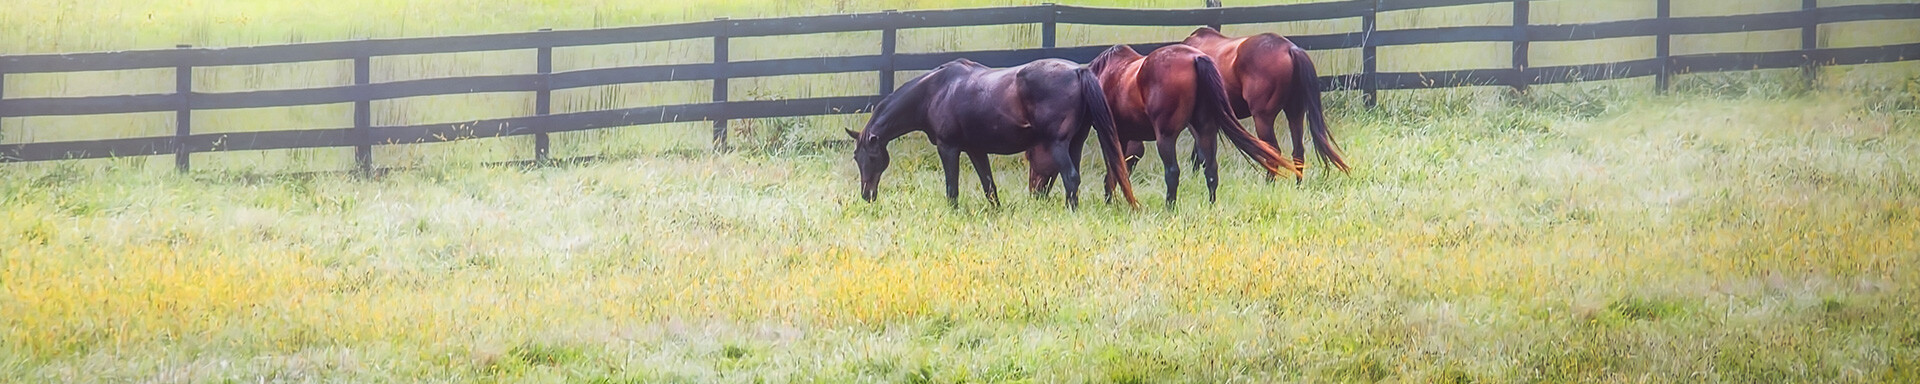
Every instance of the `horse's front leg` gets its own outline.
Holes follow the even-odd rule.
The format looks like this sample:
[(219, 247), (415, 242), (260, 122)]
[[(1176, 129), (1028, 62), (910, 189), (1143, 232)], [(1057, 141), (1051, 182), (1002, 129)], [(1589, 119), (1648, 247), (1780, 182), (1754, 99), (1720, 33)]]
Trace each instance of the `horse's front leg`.
[(958, 159), (960, 152), (958, 147), (942, 145), (937, 148), (938, 154), (942, 163), (946, 184), (946, 194), (952, 207), (959, 208), (958, 197), (958, 183), (959, 168)]

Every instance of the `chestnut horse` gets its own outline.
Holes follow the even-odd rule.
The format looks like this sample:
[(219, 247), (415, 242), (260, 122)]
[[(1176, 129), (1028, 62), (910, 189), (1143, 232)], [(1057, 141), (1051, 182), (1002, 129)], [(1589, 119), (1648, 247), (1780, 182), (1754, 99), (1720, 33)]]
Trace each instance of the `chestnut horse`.
[[(1347, 173), (1350, 169), (1339, 152), (1337, 144), (1327, 131), (1317, 73), (1305, 50), (1280, 35), (1265, 33), (1232, 39), (1211, 28), (1202, 27), (1193, 32), (1181, 44), (1197, 48), (1218, 61), (1236, 118), (1254, 117), (1257, 132), (1263, 140), (1276, 147), (1280, 146), (1274, 130), (1275, 119), (1282, 110), (1286, 113), (1291, 132), (1293, 161), (1304, 169), (1305, 153), (1303, 123), (1309, 123), (1316, 152), (1321, 161)], [(1296, 183), (1302, 179), (1297, 172)]]
[[(1212, 59), (1195, 48), (1181, 45), (1168, 45), (1143, 56), (1127, 45), (1115, 45), (1096, 57), (1088, 66), (1099, 78), (1121, 139), (1129, 141), (1156, 141), (1158, 152), (1165, 168), (1168, 207), (1173, 206), (1176, 200), (1180, 173), (1176, 158), (1176, 137), (1190, 125), (1195, 135), (1194, 153), (1196, 166), (1203, 168), (1209, 195), (1209, 203), (1215, 201), (1218, 179), (1216, 148), (1218, 136), (1224, 132), (1230, 142), (1264, 168), (1271, 178), (1283, 171), (1294, 172), (1298, 168), (1271, 147), (1246, 131), (1233, 116), (1221, 77)], [(1057, 162), (1030, 155), (1030, 186), (1041, 192)], [(1116, 180), (1108, 179), (1109, 189)]]
[[(999, 204), (987, 154), (1040, 153), (1050, 155), (1062, 168), (1068, 208), (1078, 208), (1078, 158), (1069, 158), (1086, 139), (1089, 125), (1100, 134), (1100, 145), (1108, 164), (1109, 178), (1128, 179), (1125, 165), (1119, 154), (1119, 140), (1106, 101), (1092, 72), (1066, 60), (1046, 59), (1007, 69), (992, 69), (965, 59), (957, 59), (912, 79), (879, 101), (862, 132), (846, 131), (855, 141), (854, 159), (860, 173), (861, 197), (868, 202), (876, 200), (878, 182), (889, 163), (887, 143), (909, 132), (922, 131), (936, 147), (945, 173), (946, 193), (951, 205), (958, 206), (959, 155), (968, 154), (989, 202)], [(1129, 203), (1137, 208), (1130, 183), (1120, 185)]]

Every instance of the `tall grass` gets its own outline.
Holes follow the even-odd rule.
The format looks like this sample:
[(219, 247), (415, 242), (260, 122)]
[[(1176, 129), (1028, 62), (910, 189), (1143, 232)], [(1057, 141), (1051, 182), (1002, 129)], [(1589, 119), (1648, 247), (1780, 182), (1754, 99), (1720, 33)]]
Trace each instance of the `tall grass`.
[[(1271, 184), (1230, 159), (1218, 203), (1134, 212), (1101, 203), (1066, 212), (1055, 199), (1014, 198), (991, 209), (968, 187), (960, 210), (946, 208), (936, 164), (924, 143), (902, 142), (876, 205), (854, 200), (852, 171), (836, 148), (713, 155), (644, 154), (581, 165), (539, 168), (436, 166), (372, 180), (323, 175), (239, 178), (114, 171), (75, 165), (9, 169), (0, 204), (0, 377), (25, 381), (825, 381), (993, 382), (1338, 381), (1610, 381), (1649, 377), (1731, 381), (1913, 381), (1916, 356), (1920, 185), (1913, 170), (1920, 143), (1914, 113), (1878, 110), (1871, 98), (1839, 93), (1610, 99), (1598, 113), (1543, 99), (1531, 108), (1448, 104), (1447, 99), (1388, 104), (1378, 112), (1337, 114), (1333, 122), (1358, 166), (1350, 177), (1314, 170), (1305, 185)], [(1018, 181), (1026, 169), (1011, 156), (994, 162), (1001, 182)], [(1157, 191), (1158, 177), (1141, 177), (1142, 190)]]

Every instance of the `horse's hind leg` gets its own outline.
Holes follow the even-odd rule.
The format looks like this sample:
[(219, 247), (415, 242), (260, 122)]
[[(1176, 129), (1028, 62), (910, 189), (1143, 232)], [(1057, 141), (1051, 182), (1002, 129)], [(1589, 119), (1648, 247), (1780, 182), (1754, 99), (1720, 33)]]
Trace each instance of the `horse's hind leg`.
[(1215, 202), (1218, 183), (1217, 145), (1219, 133), (1215, 132), (1201, 134), (1199, 130), (1195, 130), (1195, 153), (1196, 167), (1202, 168), (1208, 190), (1210, 204)]
[(988, 158), (985, 153), (977, 152), (969, 152), (968, 154), (974, 169), (980, 179), (984, 194), (989, 202), (993, 205), (998, 206), (1000, 202), (997, 196), (997, 189), (992, 174)]
[(959, 166), (958, 161), (959, 151), (957, 147), (947, 146), (940, 146), (937, 149), (942, 164), (946, 182), (946, 194), (949, 199), (950, 205), (956, 208), (959, 206), (958, 199), (958, 178)]
[(1168, 209), (1172, 209), (1176, 204), (1180, 172), (1178, 165), (1176, 141), (1176, 137), (1160, 137), (1156, 143), (1158, 156), (1162, 160), (1165, 171), (1164, 175), (1166, 187), (1166, 204)]
[(1078, 193), (1080, 185), (1080, 175), (1078, 165), (1069, 157), (1072, 152), (1069, 147), (1069, 140), (1060, 140), (1053, 143), (1052, 153), (1059, 168), (1067, 205), (1071, 209), (1078, 209)]
[[(1285, 110), (1290, 127), (1290, 131), (1293, 145), (1291, 154), (1296, 165), (1301, 171), (1304, 171), (1307, 163), (1305, 157), (1306, 156), (1304, 123), (1305, 111), (1298, 108)], [(1303, 173), (1296, 176), (1296, 184), (1303, 182)], [(1278, 144), (1274, 144), (1276, 148), (1279, 148)]]

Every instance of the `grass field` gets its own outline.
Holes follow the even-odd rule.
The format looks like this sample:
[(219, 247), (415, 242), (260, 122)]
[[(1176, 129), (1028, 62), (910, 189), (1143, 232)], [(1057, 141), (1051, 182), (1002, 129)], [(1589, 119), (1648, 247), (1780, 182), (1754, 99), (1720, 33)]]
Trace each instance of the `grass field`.
[[(598, 162), (527, 168), (479, 166), (477, 162), (529, 158), (531, 144), (519, 138), (383, 147), (375, 155), (383, 166), (416, 166), (373, 179), (336, 174), (261, 176), (276, 171), (346, 169), (348, 150), (304, 150), (195, 155), (196, 173), (175, 175), (166, 156), (0, 165), (0, 382), (1355, 382), (1920, 382), (1920, 127), (1920, 64), (1824, 68), (1821, 87), (1807, 90), (1794, 70), (1680, 76), (1673, 95), (1647, 95), (1648, 79), (1543, 87), (1512, 101), (1501, 87), (1386, 93), (1381, 109), (1360, 109), (1352, 92), (1329, 93), (1333, 126), (1356, 170), (1340, 176), (1315, 165), (1304, 185), (1265, 183), (1243, 159), (1224, 158), (1220, 204), (1207, 206), (1190, 170), (1179, 208), (1132, 211), (1093, 200), (1077, 212), (1018, 192), (1027, 166), (1011, 156), (994, 160), (1006, 206), (987, 207), (971, 177), (963, 178), (962, 209), (947, 208), (933, 150), (915, 135), (898, 142), (877, 205), (859, 201), (848, 147), (818, 142), (864, 121), (864, 115), (740, 121), (734, 153), (708, 153), (704, 123), (607, 130), (555, 137), (556, 157), (602, 154)], [(795, 14), (1014, 4), (1002, 1), (732, 1), (691, 8), (657, 2), (566, 0), (467, 2), (416, 0), (126, 2), (98, 0), (15, 0), (0, 16), (0, 53), (87, 51), (500, 32)], [(171, 114), (0, 120), (0, 143), (168, 134)], [(7, 76), (6, 98), (171, 91), (171, 72), (165, 70)], [(526, 94), (482, 94), (376, 102), (376, 124), (454, 121), (531, 111)], [(530, 52), (380, 58), (376, 80), (531, 72)], [(200, 69), (196, 88), (206, 91), (324, 86), (345, 81), (342, 63)], [(320, 107), (196, 112), (196, 132), (331, 127), (350, 120), (350, 108)], [(706, 82), (594, 87), (556, 94), (557, 112), (704, 100)], [(557, 70), (705, 60), (705, 41), (559, 50)], [(1505, 45), (1444, 44), (1382, 51), (1381, 70), (1435, 70), (1507, 65)], [(903, 31), (901, 52), (1032, 46), (1035, 27), (1009, 26)], [(876, 86), (871, 73), (738, 80), (735, 99), (867, 94)], [(734, 41), (735, 56), (763, 58), (875, 52), (874, 33)], [(1651, 39), (1535, 46), (1536, 66), (1645, 58)], [(1646, 17), (1647, 2), (1539, 1), (1533, 18), (1566, 22)], [(1497, 25), (1511, 19), (1498, 5), (1388, 14), (1382, 26)], [(1823, 47), (1912, 42), (1920, 26), (1855, 23), (1822, 27)], [(1177, 38), (1188, 29), (1062, 26), (1063, 46)], [(1675, 52), (1781, 49), (1774, 33), (1708, 35), (1675, 42)], [(1798, 1), (1717, 2), (1681, 0), (1680, 16), (1792, 9)], [(1344, 21), (1229, 27), (1326, 34), (1358, 25)], [(1158, 167), (1134, 175), (1145, 207), (1161, 206)], [(1333, 74), (1358, 68), (1353, 50), (1315, 51)], [(1187, 7), (1199, 1), (1066, 2), (1112, 6)]]
[[(1433, 106), (1334, 116), (1356, 170), (1350, 177), (1313, 171), (1306, 185), (1267, 184), (1240, 160), (1227, 160), (1221, 204), (1206, 206), (1192, 187), (1178, 209), (1131, 212), (1101, 203), (1066, 212), (1057, 201), (1011, 196), (1006, 207), (987, 208), (970, 182), (960, 210), (946, 208), (930, 149), (923, 143), (899, 145), (878, 205), (858, 201), (844, 147), (778, 154), (656, 154), (556, 168), (430, 167), (369, 181), (336, 176), (246, 178), (176, 175), (73, 165), (9, 169), (0, 197), (0, 314), (0, 381), (222, 381), (784, 382), (1549, 381), (1899, 382), (1920, 379), (1920, 268), (1919, 122), (1911, 99), (1825, 93), (1790, 97), (1682, 96), (1614, 101), (1596, 109)], [(1021, 181), (1025, 166), (1008, 157), (996, 162), (1003, 186)], [(1160, 191), (1158, 177), (1138, 176), (1142, 191)]]

